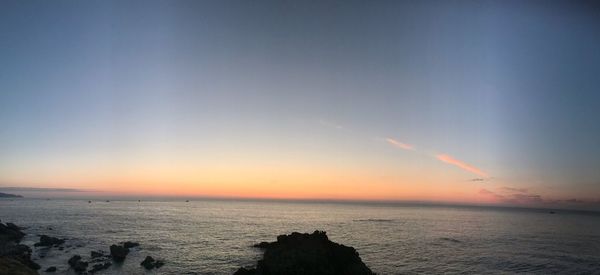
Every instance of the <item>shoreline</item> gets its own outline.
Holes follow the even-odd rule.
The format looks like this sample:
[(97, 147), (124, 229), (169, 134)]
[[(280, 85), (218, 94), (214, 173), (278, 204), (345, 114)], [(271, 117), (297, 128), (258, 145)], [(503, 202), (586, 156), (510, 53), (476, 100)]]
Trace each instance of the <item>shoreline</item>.
[[(236, 275), (284, 274), (289, 275), (299, 274), (330, 275), (340, 274), (355, 275), (375, 275), (361, 259), (358, 253), (354, 248), (330, 241), (324, 231), (315, 231), (311, 234), (294, 232), (288, 235), (278, 235), (275, 242), (259, 242), (246, 249), (257, 248), (263, 250), (263, 257), (253, 266), (242, 266), (232, 274)], [(89, 257), (77, 254), (69, 255), (68, 270), (60, 270), (55, 266), (42, 267), (32, 260), (32, 248), (20, 242), (27, 235), (23, 230), (27, 227), (21, 227), (9, 222), (5, 224), (0, 222), (0, 275), (34, 275), (43, 269), (44, 273), (67, 272), (71, 270), (77, 274), (92, 274), (106, 270), (115, 264), (120, 264), (127, 260), (127, 256), (131, 250), (141, 251), (144, 245), (140, 243), (129, 241), (111, 245), (108, 253), (101, 250), (91, 250)], [(70, 247), (64, 239), (46, 235), (39, 235), (39, 241), (32, 246), (36, 248), (52, 249), (69, 253), (65, 248)], [(155, 259), (149, 255), (139, 265), (148, 271), (161, 268), (167, 262), (162, 259)]]

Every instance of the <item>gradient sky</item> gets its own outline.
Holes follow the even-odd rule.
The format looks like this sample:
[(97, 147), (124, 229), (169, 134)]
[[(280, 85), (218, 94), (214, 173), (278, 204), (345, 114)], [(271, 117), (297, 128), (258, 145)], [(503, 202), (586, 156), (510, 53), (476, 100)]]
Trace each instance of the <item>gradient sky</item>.
[(414, 200), (481, 203), (587, 205), (600, 205), (600, 9), (598, 3), (571, 1), (85, 1), (0, 1), (0, 187), (72, 188), (109, 194), (138, 194), (143, 195)]

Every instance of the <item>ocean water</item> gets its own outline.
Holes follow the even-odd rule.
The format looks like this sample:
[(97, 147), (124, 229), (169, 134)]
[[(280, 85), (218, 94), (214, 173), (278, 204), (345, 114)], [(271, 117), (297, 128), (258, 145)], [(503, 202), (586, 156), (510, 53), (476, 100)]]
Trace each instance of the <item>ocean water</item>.
[[(561, 211), (551, 214), (546, 210), (442, 206), (346, 204), (336, 203), (263, 202), (222, 200), (174, 201), (97, 201), (77, 200), (1, 199), (0, 204), (0, 220), (26, 226), (27, 236), (23, 243), (31, 245), (38, 240), (36, 233), (68, 238), (64, 252), (56, 249), (34, 249), (33, 259), (42, 265), (42, 270), (50, 266), (57, 266), (61, 274), (72, 274), (67, 265), (68, 258), (76, 253), (88, 258), (91, 250), (107, 250), (111, 244), (127, 240), (140, 242), (141, 246), (129, 254), (124, 264), (114, 266), (100, 274), (231, 274), (241, 266), (253, 265), (261, 256), (261, 251), (250, 246), (261, 241), (274, 241), (279, 234), (325, 230), (332, 241), (356, 248), (364, 262), (374, 271), (380, 274), (428, 274), (451, 273), (486, 274), (526, 273), (533, 274), (600, 274), (600, 215), (583, 212)], [(165, 260), (166, 265), (154, 272), (145, 272), (139, 264), (146, 255)]]

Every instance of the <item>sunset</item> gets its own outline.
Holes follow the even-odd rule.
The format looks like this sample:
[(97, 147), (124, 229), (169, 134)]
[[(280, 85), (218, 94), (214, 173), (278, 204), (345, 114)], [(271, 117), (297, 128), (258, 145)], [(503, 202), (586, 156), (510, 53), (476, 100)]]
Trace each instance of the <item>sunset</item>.
[[(7, 0), (0, 5), (0, 241), (0, 275), (7, 274), (292, 274), (512, 274), (599, 274), (600, 141), (600, 5), (592, 1), (269, 1), (191, 1), (183, 0), (65, 1)], [(319, 240), (351, 247), (358, 257), (340, 261), (341, 266), (297, 265), (308, 262), (334, 261), (313, 251), (306, 252), (311, 260), (297, 259), (284, 269), (268, 255), (287, 257), (284, 250), (299, 242)], [(550, 235), (564, 241), (545, 250)], [(1, 251), (27, 251), (17, 257)], [(556, 262), (567, 254), (575, 262)], [(577, 252), (569, 249), (583, 243), (589, 244)], [(469, 260), (476, 255), (487, 255), (490, 259)], [(500, 244), (520, 240), (509, 248)], [(115, 256), (121, 248), (127, 256)]]

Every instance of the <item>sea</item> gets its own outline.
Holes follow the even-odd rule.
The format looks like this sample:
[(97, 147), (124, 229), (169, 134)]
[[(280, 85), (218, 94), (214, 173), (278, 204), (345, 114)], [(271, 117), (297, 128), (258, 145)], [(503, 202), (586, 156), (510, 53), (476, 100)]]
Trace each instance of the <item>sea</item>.
[[(254, 265), (262, 256), (261, 251), (251, 245), (263, 241), (275, 241), (278, 235), (299, 232), (325, 231), (332, 241), (354, 247), (367, 265), (378, 274), (506, 274), (516, 273), (537, 274), (600, 274), (600, 216), (597, 212), (490, 207), (434, 205), (402, 203), (394, 204), (322, 202), (217, 200), (128, 200), (50, 199), (23, 199), (0, 199), (0, 220), (26, 227), (24, 231), (28, 234), (22, 242), (32, 247), (34, 260), (42, 266), (41, 275), (48, 266), (56, 266), (59, 274), (74, 274), (68, 267), (67, 260), (74, 254), (82, 255), (84, 260), (88, 259), (92, 250), (108, 251), (111, 244), (133, 240), (142, 244), (130, 253), (123, 264), (116, 264), (99, 274), (232, 274), (240, 267)], [(67, 239), (64, 251), (53, 248), (37, 248), (32, 245), (39, 240), (39, 233)], [(165, 261), (165, 265), (158, 270), (146, 271), (139, 264), (148, 255)]]

